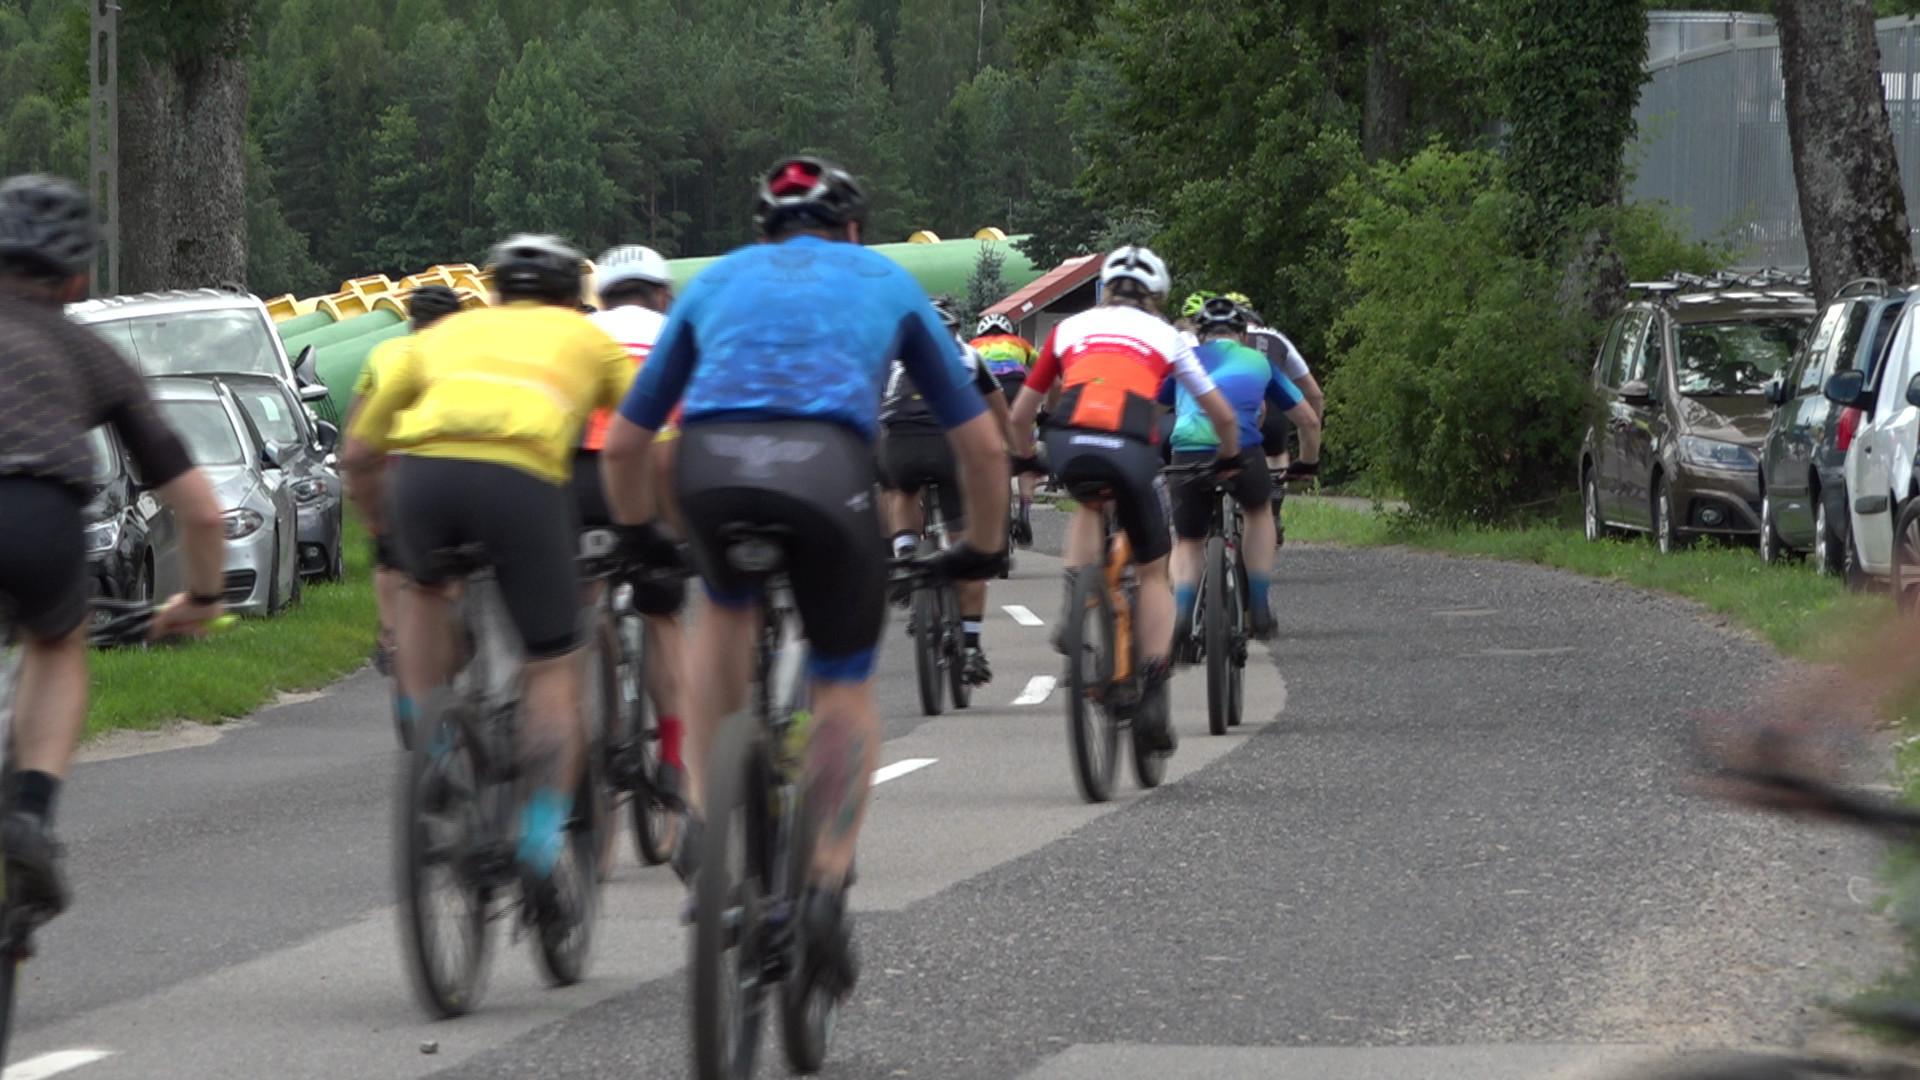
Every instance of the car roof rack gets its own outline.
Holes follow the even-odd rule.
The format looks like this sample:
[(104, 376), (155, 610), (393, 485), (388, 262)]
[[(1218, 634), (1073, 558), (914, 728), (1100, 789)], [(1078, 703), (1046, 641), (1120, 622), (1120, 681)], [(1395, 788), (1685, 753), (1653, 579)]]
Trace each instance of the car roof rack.
[(1745, 272), (1721, 271), (1706, 275), (1676, 272), (1663, 281), (1630, 282), (1629, 289), (1641, 293), (1654, 302), (1670, 305), (1698, 305), (1726, 301), (1745, 303), (1805, 303), (1811, 299), (1811, 282), (1807, 272), (1767, 268), (1762, 270)]
[(1852, 280), (1841, 287), (1835, 295), (1835, 299), (1859, 296), (1886, 297), (1893, 291), (1885, 279), (1874, 277), (1866, 277)]

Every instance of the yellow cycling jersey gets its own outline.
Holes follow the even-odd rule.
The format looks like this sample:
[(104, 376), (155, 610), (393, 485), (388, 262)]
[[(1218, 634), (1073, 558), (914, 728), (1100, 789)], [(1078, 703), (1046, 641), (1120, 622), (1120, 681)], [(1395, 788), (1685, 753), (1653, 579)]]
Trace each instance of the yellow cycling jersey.
[(381, 371), (392, 364), (395, 358), (405, 352), (410, 346), (410, 338), (404, 336), (383, 341), (371, 349), (351, 389), (351, 400), (363, 400), (370, 395), (378, 384)]
[(635, 371), (626, 349), (578, 312), (557, 306), (518, 302), (506, 306), (460, 313), (415, 336), (393, 340), (399, 348), (382, 360), (350, 434), (377, 449), (419, 456), (483, 461), (516, 467), (559, 485), (567, 482), (584, 421), (596, 409), (618, 406)]

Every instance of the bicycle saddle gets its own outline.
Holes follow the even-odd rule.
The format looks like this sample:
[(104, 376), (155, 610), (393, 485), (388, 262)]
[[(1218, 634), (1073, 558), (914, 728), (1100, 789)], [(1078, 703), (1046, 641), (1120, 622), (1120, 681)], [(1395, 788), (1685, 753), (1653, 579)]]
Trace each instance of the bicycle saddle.
[(429, 566), (441, 576), (463, 577), (493, 566), (493, 560), (483, 545), (476, 543), (469, 543), (454, 547), (438, 549), (429, 553), (427, 559)]
[(1067, 490), (1072, 497), (1081, 502), (1102, 502), (1113, 498), (1113, 482), (1106, 480), (1081, 480), (1067, 485)]
[(775, 572), (784, 566), (795, 531), (789, 526), (737, 522), (721, 526), (717, 531), (717, 537), (723, 546), (728, 563), (742, 572), (763, 574)]

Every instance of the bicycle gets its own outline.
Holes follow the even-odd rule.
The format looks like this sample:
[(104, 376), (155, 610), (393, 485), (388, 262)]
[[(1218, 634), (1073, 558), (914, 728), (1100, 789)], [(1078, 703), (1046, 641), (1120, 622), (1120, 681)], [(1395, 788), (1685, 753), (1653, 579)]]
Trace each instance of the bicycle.
[[(1247, 575), (1241, 556), (1242, 513), (1228, 481), (1215, 478), (1211, 490), (1214, 501), (1202, 565), (1200, 585), (1187, 637), (1191, 650), (1204, 661), (1206, 669), (1209, 732), (1214, 735), (1225, 735), (1230, 727), (1241, 724), (1244, 700), (1244, 671), (1250, 642)], [(1170, 478), (1186, 476), (1218, 476), (1216, 467), (1211, 462), (1168, 467), (1163, 473)]]
[[(41, 907), (10, 902), (7, 890), (4, 859), (0, 859), (0, 1066), (7, 1060), (20, 964), (35, 954), (34, 934), (55, 914)], [(144, 642), (157, 610), (149, 601), (96, 598), (90, 602), (87, 642), (90, 647), (103, 648)], [(0, 621), (0, 738), (7, 746), (4, 763), (0, 765), (0, 787), (12, 772), (11, 734), (14, 700), (22, 654), (13, 627)], [(223, 615), (209, 622), (209, 630), (221, 630), (235, 625), (238, 616)]]
[[(815, 822), (800, 790), (799, 773), (811, 721), (805, 666), (809, 652), (786, 571), (792, 529), (738, 523), (717, 531), (724, 557), (734, 569), (759, 580), (765, 600), (752, 705), (726, 720), (710, 754), (706, 819), (695, 886), (691, 1016), (695, 1073), (702, 1080), (744, 1080), (754, 1074), (767, 993), (778, 992), (783, 1046), (789, 1065), (800, 1074), (816, 1073), (825, 1062), (838, 1002), (805, 979), (807, 946), (799, 913), (810, 861)], [(912, 559), (895, 563), (894, 582), (916, 585), (927, 574)]]
[[(517, 818), (523, 796), (515, 736), (520, 697), (521, 644), (506, 611), (489, 555), (473, 544), (430, 553), (431, 564), (446, 580), (462, 582), (454, 602), (457, 671), (449, 685), (433, 691), (421, 704), (416, 740), (401, 766), (396, 852), (400, 922), (410, 977), (421, 1006), (437, 1020), (464, 1015), (476, 1006), (483, 987), (491, 923), (518, 910), (515, 939), (534, 914), (522, 895), (515, 857)], [(588, 753), (576, 793), (565, 846), (552, 874), (558, 901), (569, 917), (536, 929), (536, 966), (549, 985), (571, 985), (584, 975), (598, 903), (600, 760)]]
[(609, 529), (588, 529), (580, 535), (580, 563), (584, 579), (598, 584), (597, 597), (587, 617), (585, 668), (591, 755), (599, 761), (604, 795), (598, 817), (607, 824), (601, 853), (603, 874), (611, 865), (616, 830), (612, 825), (624, 800), (638, 856), (643, 865), (660, 865), (671, 856), (678, 830), (680, 804), (659, 782), (663, 761), (659, 718), (646, 684), (653, 632), (632, 602), (635, 583), (673, 575), (633, 568), (617, 555), (618, 533)]
[(1138, 588), (1130, 544), (1116, 522), (1111, 484), (1094, 481), (1067, 485), (1069, 494), (1082, 505), (1102, 507), (1107, 559), (1079, 568), (1068, 612), (1080, 612), (1062, 627), (1061, 648), (1066, 657), (1068, 732), (1076, 785), (1087, 802), (1103, 802), (1111, 798), (1122, 731), (1129, 731), (1135, 774), (1142, 788), (1153, 789), (1163, 781), (1170, 752), (1149, 748), (1132, 716), (1142, 697), (1132, 619)]
[[(913, 637), (917, 685), (923, 715), (936, 716), (943, 712), (945, 694), (949, 691), (956, 710), (970, 707), (972, 687), (965, 674), (964, 637), (958, 592), (952, 583), (926, 583), (913, 588), (908, 633)], [(939, 506), (938, 489), (930, 483), (920, 490), (922, 521), (920, 554), (927, 555), (946, 549), (951, 540)]]

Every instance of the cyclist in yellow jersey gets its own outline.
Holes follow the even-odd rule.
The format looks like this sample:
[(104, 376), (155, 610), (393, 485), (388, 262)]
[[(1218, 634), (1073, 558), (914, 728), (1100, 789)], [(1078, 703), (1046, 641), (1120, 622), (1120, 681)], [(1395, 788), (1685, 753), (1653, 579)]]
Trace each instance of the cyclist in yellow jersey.
[[(460, 313), (414, 338), (378, 371), (376, 384), (351, 428), (344, 459), (355, 501), (369, 521), (391, 531), (394, 551), (412, 583), (400, 605), (397, 664), (401, 690), (419, 701), (451, 677), (450, 589), (428, 558), (435, 551), (476, 541), (488, 550), (505, 606), (527, 651), (520, 739), (522, 774), (532, 790), (521, 812), (516, 859), (538, 924), (551, 928), (578, 914), (558, 910), (550, 874), (562, 848), (584, 755), (578, 638), (582, 602), (575, 565), (575, 536), (568, 488), (571, 460), (588, 415), (621, 402), (633, 371), (627, 350), (578, 312), (583, 256), (555, 237), (516, 236), (495, 248), (492, 273), (502, 306)], [(390, 473), (381, 466), (388, 452), (397, 458)]]

